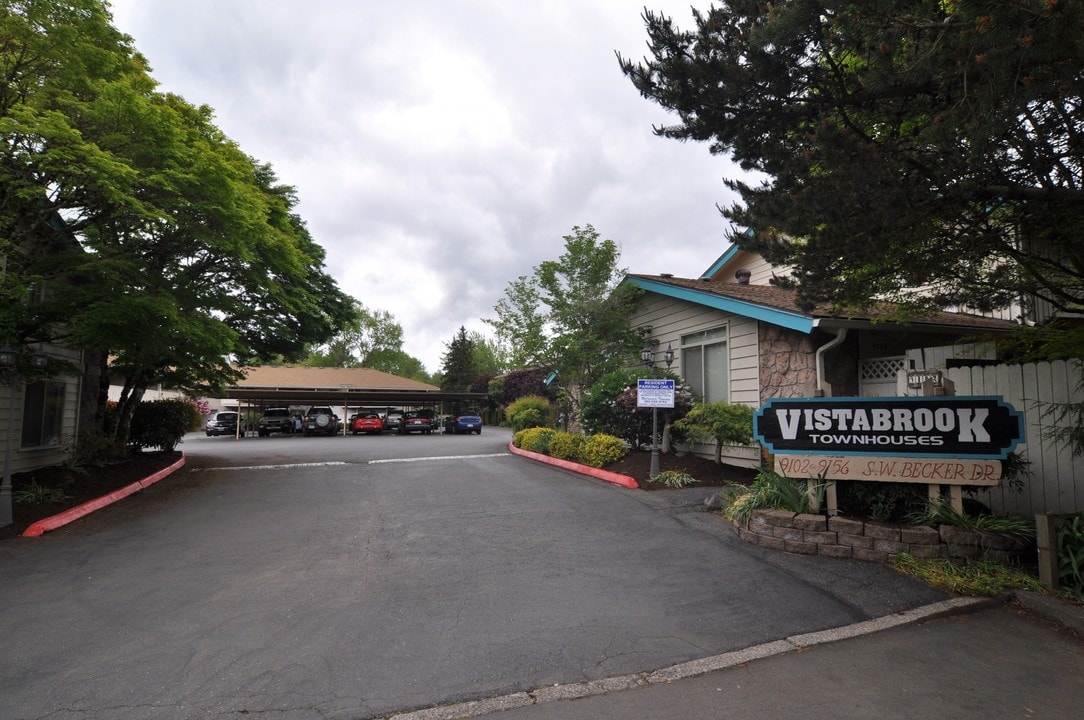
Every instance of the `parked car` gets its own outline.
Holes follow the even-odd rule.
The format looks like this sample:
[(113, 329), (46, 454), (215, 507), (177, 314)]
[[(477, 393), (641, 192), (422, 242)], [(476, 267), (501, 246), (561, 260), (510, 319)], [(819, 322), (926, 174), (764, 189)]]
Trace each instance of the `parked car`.
[(335, 435), (339, 430), (339, 417), (334, 413), (330, 407), (324, 406), (313, 406), (309, 410), (304, 419), (302, 426), (304, 435), (318, 434)]
[(402, 422), (399, 429), (399, 434), (407, 434), (413, 432), (420, 432), (424, 434), (430, 434), (434, 428), (434, 421), (432, 411), (422, 410), (420, 411), (410, 411), (403, 415)]
[(461, 414), (463, 415), (449, 416), (445, 421), (445, 432), (454, 434), (467, 433), (476, 433), (480, 435), (482, 431), (482, 421), (480, 416), (472, 414)]
[(238, 435), (238, 422), (241, 422), (240, 434), (243, 435), (246, 429), (244, 421), (240, 417), (238, 412), (230, 411), (223, 411), (218, 413), (207, 421), (205, 431), (207, 436), (230, 435)]
[(350, 421), (349, 427), (352, 434), (364, 433), (369, 434), (381, 434), (384, 428), (382, 420), (378, 414), (373, 413), (355, 414)]
[(402, 413), (397, 411), (392, 412), (388, 412), (383, 419), (385, 431), (399, 431), (402, 423)]
[(266, 409), (258, 422), (257, 432), (259, 436), (265, 437), (274, 432), (289, 433), (293, 433), (295, 429), (294, 423), (294, 419), (287, 407), (280, 407)]

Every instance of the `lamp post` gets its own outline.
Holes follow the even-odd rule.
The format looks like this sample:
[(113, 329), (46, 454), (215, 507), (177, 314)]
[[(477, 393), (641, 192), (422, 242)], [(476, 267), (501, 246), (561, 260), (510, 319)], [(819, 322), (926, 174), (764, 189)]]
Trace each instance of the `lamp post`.
[[(9, 386), (9, 397), (2, 484), (0, 482), (0, 527), (6, 527), (13, 522), (11, 463), (12, 437), (18, 386), (23, 380), (18, 368), (18, 353), (6, 343), (0, 350), (0, 382)], [(30, 356), (31, 369), (36, 373), (47, 369), (48, 357), (45, 353), (38, 351)]]
[[(653, 479), (660, 474), (660, 463), (658, 443), (658, 407), (652, 407), (652, 441), (649, 477)], [(657, 365), (655, 357), (656, 353), (651, 347), (645, 346), (641, 352), (641, 359), (646, 366), (650, 368), (654, 378)], [(669, 342), (668, 347), (662, 354), (668, 373), (674, 360), (674, 352)]]

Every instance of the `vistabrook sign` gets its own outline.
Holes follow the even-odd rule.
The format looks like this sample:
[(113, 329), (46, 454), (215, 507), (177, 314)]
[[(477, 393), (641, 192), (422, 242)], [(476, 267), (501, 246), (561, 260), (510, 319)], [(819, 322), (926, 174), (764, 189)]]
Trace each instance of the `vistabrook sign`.
[(828, 398), (772, 399), (754, 415), (754, 436), (771, 452), (781, 454), (907, 456), (1004, 459), (1024, 438), (1023, 416), (999, 397), (987, 396), (932, 397)]

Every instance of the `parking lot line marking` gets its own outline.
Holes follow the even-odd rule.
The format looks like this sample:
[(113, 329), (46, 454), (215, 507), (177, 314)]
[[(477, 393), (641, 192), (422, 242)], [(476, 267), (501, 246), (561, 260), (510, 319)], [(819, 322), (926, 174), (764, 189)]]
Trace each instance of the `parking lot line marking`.
[(255, 470), (284, 469), (308, 467), (344, 466), (351, 463), (339, 461), (329, 461), (325, 462), (305, 463), (298, 463), (250, 466), (223, 466), (191, 468), (190, 472), (233, 470)]
[(512, 457), (506, 453), (494, 453), (492, 454), (458, 455), (450, 456), (436, 456), (413, 458), (399, 458), (371, 460), (367, 464), (377, 464), (400, 463), (440, 460), (457, 460), (483, 458)]

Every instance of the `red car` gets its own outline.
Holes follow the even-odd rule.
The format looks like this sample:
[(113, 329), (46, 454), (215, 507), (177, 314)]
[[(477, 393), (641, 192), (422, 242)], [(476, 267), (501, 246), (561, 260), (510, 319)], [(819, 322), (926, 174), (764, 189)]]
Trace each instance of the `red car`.
[(351, 419), (350, 428), (352, 434), (364, 433), (369, 434), (381, 434), (383, 431), (383, 422), (378, 414), (373, 413), (356, 415)]

